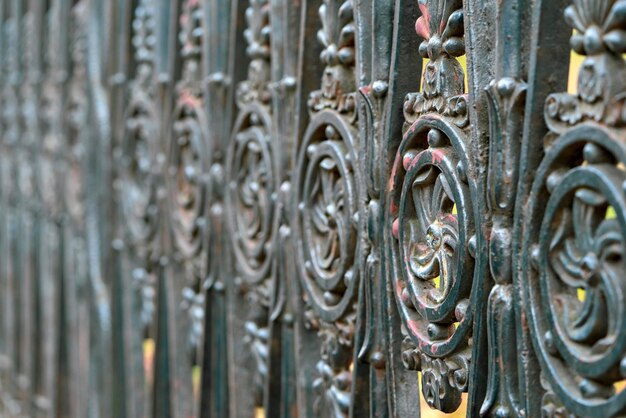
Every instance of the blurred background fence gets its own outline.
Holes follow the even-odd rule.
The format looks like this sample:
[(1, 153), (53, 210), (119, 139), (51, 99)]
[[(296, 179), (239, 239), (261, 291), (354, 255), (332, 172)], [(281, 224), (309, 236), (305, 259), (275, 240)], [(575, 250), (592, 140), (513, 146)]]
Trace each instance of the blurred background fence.
[(626, 282), (625, 277), (626, 191), (626, 0), (0, 0), (0, 417), (101, 418), (182, 417), (432, 417), (447, 414), (472, 417), (606, 417), (626, 414)]

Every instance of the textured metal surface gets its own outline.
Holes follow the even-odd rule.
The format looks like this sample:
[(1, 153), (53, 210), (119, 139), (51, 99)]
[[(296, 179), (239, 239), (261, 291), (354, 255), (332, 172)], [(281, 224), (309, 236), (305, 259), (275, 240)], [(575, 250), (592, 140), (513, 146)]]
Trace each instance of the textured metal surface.
[[(468, 417), (614, 417), (626, 415), (626, 248), (626, 0), (0, 0), (0, 417), (166, 418), (412, 417), (465, 410)], [(581, 67), (569, 72), (578, 91), (567, 92), (570, 52), (583, 56)]]

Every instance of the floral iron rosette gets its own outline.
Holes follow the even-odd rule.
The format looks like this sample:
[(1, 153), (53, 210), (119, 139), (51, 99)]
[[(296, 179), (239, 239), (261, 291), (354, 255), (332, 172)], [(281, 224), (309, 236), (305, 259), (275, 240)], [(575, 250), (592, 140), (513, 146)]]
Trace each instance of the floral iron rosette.
[(326, 108), (334, 109), (342, 113), (352, 113), (355, 109), (355, 93), (356, 89), (354, 68), (355, 60), (355, 29), (353, 0), (343, 1), (338, 7), (338, 1), (331, 1), (327, 0), (319, 7), (319, 16), (323, 27), (317, 33), (317, 38), (324, 48), (320, 56), (321, 61), (326, 65), (322, 79), (321, 89), (311, 94), (309, 101), (309, 106), (312, 111), (319, 111)]
[(591, 120), (613, 126), (624, 126), (626, 122), (626, 65), (621, 55), (626, 52), (626, 33), (624, 29), (626, 22), (626, 1), (618, 0), (593, 2), (582, 0), (577, 0), (565, 10), (565, 20), (575, 31), (570, 40), (572, 49), (577, 53), (586, 57), (579, 70), (577, 95), (562, 93), (551, 94), (546, 102), (545, 113), (546, 122), (553, 132), (560, 132), (582, 121)]
[(357, 127), (355, 54), (356, 53), (354, 0), (324, 0), (319, 9), (321, 27), (316, 35), (323, 48), (319, 59), (325, 66), (319, 90), (312, 92), (308, 102), (311, 120), (299, 145), (294, 193), (296, 217), (293, 227), (306, 320), (305, 325), (310, 331), (311, 343), (316, 340), (320, 347), (320, 358), (310, 369), (315, 376), (312, 383), (315, 390), (312, 407), (319, 416), (346, 417), (351, 412), (353, 382), (351, 366), (354, 355), (355, 309), (360, 279), (359, 267), (355, 261), (361, 252), (361, 243), (358, 235), (362, 225), (359, 210), (359, 201), (361, 194), (356, 139), (358, 135)]
[(420, 54), (429, 60), (424, 71), (422, 91), (408, 94), (404, 104), (405, 118), (404, 134), (396, 155), (389, 184), (390, 235), (394, 269), (392, 276), (394, 291), (403, 322), (405, 338), (402, 350), (403, 362), (407, 368), (422, 371), (422, 391), (429, 405), (445, 412), (453, 412), (460, 406), (462, 392), (467, 391), (471, 348), (472, 306), (476, 292), (472, 292), (476, 267), (481, 265), (475, 261), (477, 243), (474, 210), (474, 202), (478, 201), (475, 181), (467, 174), (471, 163), (468, 154), (468, 119), (463, 68), (456, 57), (465, 54), (462, 1), (422, 1), (418, 4), (423, 15), (416, 21), (416, 32), (423, 40), (420, 46)]
[(544, 140), (544, 158), (535, 173), (526, 214), (530, 221), (524, 231), (523, 260), (529, 267), (521, 272), (526, 294), (533, 308), (529, 313), (534, 348), (541, 364), (546, 392), (542, 400), (543, 416), (616, 416), (626, 412), (626, 391), (619, 390), (618, 383), (626, 377), (626, 334), (624, 300), (626, 293), (625, 271), (626, 201), (624, 195), (626, 152), (623, 129), (625, 118), (623, 103), (626, 96), (626, 66), (622, 55), (626, 50), (626, 1), (607, 0), (599, 1), (575, 0), (565, 11), (565, 20), (575, 30), (570, 43), (575, 52), (587, 56), (578, 72), (578, 95), (558, 93), (549, 96), (545, 105), (545, 120), (550, 130)]
[(419, 48), (419, 52), (422, 57), (429, 60), (424, 71), (422, 92), (408, 94), (404, 107), (405, 118), (407, 123), (412, 123), (421, 115), (431, 112), (435, 112), (447, 116), (460, 127), (465, 127), (468, 121), (467, 106), (467, 98), (464, 94), (464, 69), (456, 58), (465, 54), (464, 29), (462, 2), (458, 1), (434, 1), (420, 0), (419, 5), (422, 16), (417, 19), (415, 27), (417, 33), (423, 40)]

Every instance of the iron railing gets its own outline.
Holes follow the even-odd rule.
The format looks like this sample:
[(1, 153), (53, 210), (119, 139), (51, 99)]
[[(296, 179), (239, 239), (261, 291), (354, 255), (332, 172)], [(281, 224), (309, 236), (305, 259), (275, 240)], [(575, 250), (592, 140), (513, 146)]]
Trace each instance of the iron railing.
[[(626, 246), (626, 0), (1, 0), (0, 9), (0, 415), (10, 417), (298, 417), (419, 417), (421, 397), (434, 410), (456, 412), (465, 398), (468, 417), (605, 417), (626, 415)], [(577, 73), (577, 94), (566, 94), (571, 50), (585, 57)]]

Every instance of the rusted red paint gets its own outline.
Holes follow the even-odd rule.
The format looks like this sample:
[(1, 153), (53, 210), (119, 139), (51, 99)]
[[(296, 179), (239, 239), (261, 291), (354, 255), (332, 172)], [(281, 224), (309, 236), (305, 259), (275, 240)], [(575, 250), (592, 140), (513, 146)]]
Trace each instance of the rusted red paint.
[(184, 106), (187, 106), (193, 108), (197, 108), (201, 106), (201, 102), (199, 98), (195, 96), (189, 91), (183, 91), (179, 99), (179, 103)]
[(444, 160), (445, 156), (444, 152), (442, 150), (438, 149), (435, 149), (431, 150), (431, 160), (433, 164), (439, 164)]
[(407, 320), (407, 326), (411, 332), (415, 335), (417, 335), (421, 334), (419, 324), (417, 321), (411, 320)]
[(392, 226), (392, 233), (395, 239), (399, 239), (399, 219), (397, 218), (393, 221)]
[(457, 215), (451, 214), (447, 214), (443, 216), (442, 220), (449, 223), (455, 224), (458, 222)]
[(415, 155), (413, 151), (408, 151), (408, 152), (404, 154), (403, 161), (403, 166), (407, 172), (410, 168), (411, 164), (413, 161), (415, 157)]
[(422, 16), (417, 19), (415, 26), (415, 30), (418, 35), (424, 39), (428, 40), (430, 37), (430, 17), (427, 5), (420, 3), (419, 8)]

